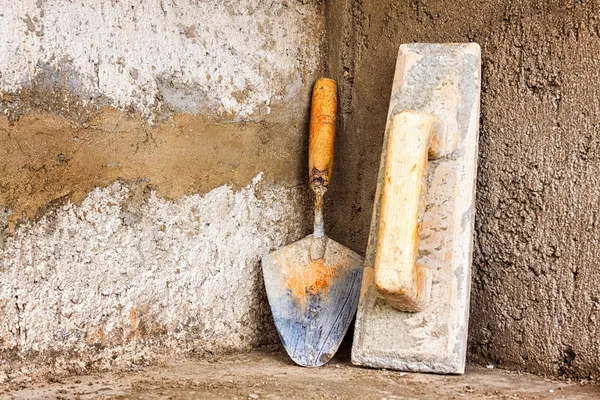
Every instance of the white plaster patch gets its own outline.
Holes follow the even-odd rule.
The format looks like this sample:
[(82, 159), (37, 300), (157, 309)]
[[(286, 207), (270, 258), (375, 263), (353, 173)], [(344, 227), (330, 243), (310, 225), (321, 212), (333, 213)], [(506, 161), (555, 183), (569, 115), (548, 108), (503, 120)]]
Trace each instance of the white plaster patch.
[(319, 68), (321, 39), (324, 33), (324, 17), (321, 5), (315, 2), (246, 0), (213, 2), (193, 0), (114, 1), (102, 0), (73, 1), (59, 0), (0, 0), (0, 92), (15, 92), (28, 87), (41, 72), (48, 79), (67, 76), (68, 89), (92, 101), (100, 101), (120, 108), (133, 107), (147, 116), (163, 111), (232, 115), (233, 120), (258, 120), (269, 112), (272, 104), (293, 100), (302, 89), (310, 86), (309, 77)]
[(110, 358), (121, 345), (121, 352), (132, 343), (148, 342), (168, 351), (217, 351), (249, 349), (261, 343), (277, 341), (264, 291), (260, 263), (261, 256), (306, 234), (306, 204), (303, 189), (278, 187), (258, 189), (260, 175), (238, 193), (224, 185), (204, 195), (188, 196), (174, 202), (157, 197), (154, 192), (139, 196), (140, 191), (119, 182), (92, 191), (81, 205), (67, 204), (39, 220), (20, 227), (0, 245), (0, 350), (14, 349), (22, 356), (35, 351), (83, 352), (92, 345), (96, 359)]

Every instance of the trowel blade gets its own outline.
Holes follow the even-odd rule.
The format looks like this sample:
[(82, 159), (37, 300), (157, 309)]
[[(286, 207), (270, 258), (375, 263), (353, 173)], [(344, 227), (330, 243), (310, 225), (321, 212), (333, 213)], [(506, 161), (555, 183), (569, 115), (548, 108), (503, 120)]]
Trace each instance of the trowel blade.
[(319, 366), (328, 362), (336, 352), (355, 314), (358, 302), (362, 276), (362, 257), (351, 250), (328, 238), (324, 260), (312, 261), (310, 255), (312, 234), (305, 238), (263, 257), (262, 264), (265, 285), (269, 303), (280, 338), (287, 352), (294, 362), (303, 366)]

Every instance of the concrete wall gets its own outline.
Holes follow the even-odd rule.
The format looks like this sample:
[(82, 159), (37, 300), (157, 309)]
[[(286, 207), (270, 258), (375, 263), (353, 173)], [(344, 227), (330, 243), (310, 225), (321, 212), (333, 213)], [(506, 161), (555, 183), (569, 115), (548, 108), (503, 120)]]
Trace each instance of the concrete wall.
[(474, 2), (443, 0), (391, 1), (337, 1), (327, 3), (330, 51), (329, 72), (344, 84), (345, 133), (338, 138), (339, 169), (330, 194), (336, 206), (329, 219), (330, 234), (360, 252), (366, 245), (382, 141), (398, 45), (411, 42), (477, 42), (482, 46), (483, 78), (475, 243), (469, 348), (470, 361), (533, 372), (587, 377), (600, 375), (600, 255), (598, 251), (600, 216), (598, 209), (600, 174), (600, 103), (598, 99), (600, 50), (599, 3), (592, 1), (526, 1), (490, 0)]
[(310, 224), (306, 187), (306, 123), (311, 84), (323, 69), (324, 9), (318, 1), (136, 1), (0, 0), (0, 303), (0, 381), (47, 369), (57, 373), (139, 365), (176, 352), (212, 353), (247, 349), (277, 341), (262, 283), (259, 260), (263, 254), (306, 235)]

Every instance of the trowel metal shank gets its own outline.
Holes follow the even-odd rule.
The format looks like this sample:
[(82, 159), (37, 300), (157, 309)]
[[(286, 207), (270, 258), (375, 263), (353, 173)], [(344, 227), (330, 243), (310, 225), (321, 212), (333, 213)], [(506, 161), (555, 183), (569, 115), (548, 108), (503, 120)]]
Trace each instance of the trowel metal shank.
[[(477, 44), (415, 44), (400, 46), (390, 103), (377, 190), (365, 263), (352, 352), (352, 363), (359, 365), (408, 371), (459, 374), (464, 372), (468, 324), (476, 173), (480, 90), (480, 50)], [(424, 310), (419, 312), (404, 312), (393, 309), (379, 293), (374, 284), (374, 265), (378, 239), (381, 195), (386, 157), (393, 156), (386, 154), (389, 127), (393, 117), (404, 109), (430, 113), (438, 117), (449, 127), (458, 131), (459, 142), (455, 152), (435, 160), (430, 160), (427, 180), (426, 205), (421, 228), (418, 262), (430, 269), (432, 276), (430, 299)]]

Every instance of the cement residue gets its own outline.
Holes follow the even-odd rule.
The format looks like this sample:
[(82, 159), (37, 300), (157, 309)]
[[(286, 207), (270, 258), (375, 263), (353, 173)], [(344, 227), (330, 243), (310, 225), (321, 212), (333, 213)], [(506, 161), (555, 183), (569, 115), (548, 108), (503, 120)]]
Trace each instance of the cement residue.
[[(0, 92), (17, 95), (40, 86), (61, 84), (84, 103), (92, 102), (141, 113), (147, 118), (153, 118), (166, 112), (187, 113), (200, 113), (237, 121), (260, 121), (273, 112), (273, 105), (286, 105), (292, 110), (297, 110), (295, 100), (304, 93), (321, 66), (321, 43), (324, 36), (324, 18), (321, 1), (269, 1), (248, 0), (234, 1), (138, 2), (134, 4), (115, 1), (91, 0), (84, 2), (49, 2), (29, 0), (2, 7), (0, 15), (0, 36), (6, 39), (0, 42)], [(62, 111), (73, 102), (58, 97), (54, 108)], [(8, 106), (9, 113), (15, 113), (12, 107), (27, 107), (26, 102)], [(7, 109), (0, 103), (0, 111)]]
[[(347, 120), (345, 134), (339, 136), (336, 152), (342, 155), (336, 161), (345, 167), (335, 171), (331, 194), (337, 200), (331, 210), (328, 231), (337, 240), (359, 251), (366, 246), (382, 142), (397, 52), (400, 44), (414, 42), (478, 42), (482, 48), (482, 95), (479, 167), (469, 355), (471, 361), (541, 373), (587, 376), (600, 374), (598, 359), (600, 355), (600, 281), (597, 246), (600, 241), (600, 215), (597, 211), (600, 169), (599, 134), (600, 108), (597, 101), (598, 61), (600, 57), (600, 27), (595, 5), (590, 2), (541, 2), (494, 0), (479, 2), (460, 2), (444, 0), (402, 2), (365, 0), (357, 3), (359, 10), (353, 13), (357, 50), (352, 91), (352, 113)], [(329, 13), (331, 27), (349, 17)], [(333, 2), (354, 10), (346, 1)], [(335, 59), (331, 65), (341, 67)]]
[(276, 332), (266, 299), (260, 265), (262, 256), (307, 234), (309, 205), (304, 187), (288, 188), (278, 185), (261, 185), (261, 173), (238, 192), (225, 185), (202, 195), (183, 196), (177, 201), (164, 200), (145, 181), (112, 183), (109, 187), (93, 189), (78, 206), (69, 201), (48, 211), (36, 221), (26, 221), (3, 241), (0, 251), (0, 381), (18, 379), (44, 371), (60, 375), (112, 369), (133, 369), (162, 360), (173, 354), (219, 354), (230, 351), (244, 351), (263, 344), (276, 342)]
[(5, 115), (11, 123), (16, 121), (22, 116), (30, 112), (36, 112), (51, 113), (63, 116), (78, 122), (85, 123), (97, 113), (103, 105), (107, 105), (108, 101), (104, 98), (99, 90), (75, 88), (73, 82), (84, 81), (83, 77), (78, 75), (76, 71), (70, 69), (67, 61), (57, 66), (40, 62), (36, 67), (38, 71), (36, 77), (27, 86), (16, 91), (0, 93), (0, 115)]
[(27, 114), (17, 121), (12, 122), (7, 118), (0, 118), (0, 188), (0, 205), (11, 210), (8, 220), (13, 225), (17, 220), (42, 215), (48, 204), (58, 201), (80, 202), (95, 187), (103, 187), (118, 179), (127, 180), (143, 179), (153, 187), (162, 198), (175, 200), (189, 194), (202, 193), (226, 184), (239, 189), (248, 184), (257, 173), (263, 172), (264, 182), (285, 181), (289, 187), (303, 182), (305, 177), (306, 136), (303, 124), (269, 122), (228, 124), (211, 122), (204, 117), (192, 115), (175, 115), (161, 124), (149, 125), (140, 117), (105, 108), (83, 125), (62, 117), (36, 113)]

